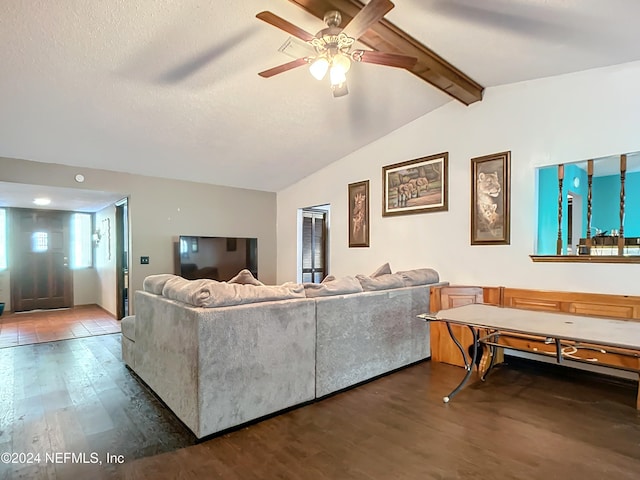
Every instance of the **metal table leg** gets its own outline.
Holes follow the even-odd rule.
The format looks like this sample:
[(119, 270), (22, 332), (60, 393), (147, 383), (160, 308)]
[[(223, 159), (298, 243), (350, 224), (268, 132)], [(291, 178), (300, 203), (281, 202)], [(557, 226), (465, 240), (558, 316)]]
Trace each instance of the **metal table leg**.
[(467, 356), (462, 346), (453, 333), (449, 323), (446, 321), (447, 328), (450, 336), (460, 351), (462, 355), (465, 365), (466, 373), (459, 385), (448, 395), (442, 398), (444, 403), (448, 403), (459, 391), (467, 382), (472, 373), (473, 365), (475, 364), (477, 356), (477, 344), (479, 335), (477, 329), (475, 329), (471, 326), (467, 325), (473, 336), (473, 340), (472, 357), (469, 363)]

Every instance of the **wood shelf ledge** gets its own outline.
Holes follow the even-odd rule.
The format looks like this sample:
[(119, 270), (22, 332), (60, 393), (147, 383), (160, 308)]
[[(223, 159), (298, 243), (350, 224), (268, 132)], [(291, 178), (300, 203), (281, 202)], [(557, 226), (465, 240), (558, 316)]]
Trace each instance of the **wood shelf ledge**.
[(629, 264), (640, 263), (640, 256), (627, 256), (605, 255), (530, 255), (531, 261), (538, 263), (624, 263)]

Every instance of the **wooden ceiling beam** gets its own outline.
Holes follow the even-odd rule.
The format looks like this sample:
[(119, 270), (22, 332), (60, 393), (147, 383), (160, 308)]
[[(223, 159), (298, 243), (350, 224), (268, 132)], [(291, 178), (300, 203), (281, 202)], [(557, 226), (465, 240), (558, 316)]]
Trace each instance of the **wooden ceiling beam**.
[[(384, 18), (359, 38), (359, 41), (376, 51), (401, 54), (415, 57), (419, 60), (410, 72), (466, 105), (482, 100), (484, 87), (479, 84), (421, 43)], [(326, 12), (330, 10), (339, 10), (342, 16), (341, 28), (344, 28), (359, 11), (363, 8), (364, 4), (357, 0), (290, 0), (313, 15), (322, 20)]]

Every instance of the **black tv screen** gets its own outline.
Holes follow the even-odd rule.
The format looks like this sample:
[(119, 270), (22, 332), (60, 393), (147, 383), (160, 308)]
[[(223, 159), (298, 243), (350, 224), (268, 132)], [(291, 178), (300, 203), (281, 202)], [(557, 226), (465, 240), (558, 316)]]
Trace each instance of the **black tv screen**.
[(189, 236), (181, 235), (176, 250), (176, 274), (190, 280), (206, 278), (221, 281), (227, 281), (231, 279), (242, 269), (249, 269), (254, 277), (258, 278), (257, 263), (257, 238), (251, 238)]

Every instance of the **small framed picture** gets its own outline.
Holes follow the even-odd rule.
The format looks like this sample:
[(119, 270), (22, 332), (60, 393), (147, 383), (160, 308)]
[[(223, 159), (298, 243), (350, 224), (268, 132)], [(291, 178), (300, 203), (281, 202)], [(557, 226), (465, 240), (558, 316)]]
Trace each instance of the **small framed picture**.
[(369, 180), (348, 184), (349, 218), (349, 247), (369, 247)]
[(510, 152), (502, 152), (494, 154), (471, 159), (471, 245), (483, 245), (510, 244)]

